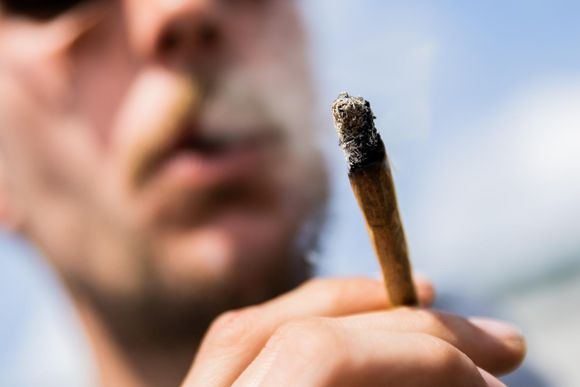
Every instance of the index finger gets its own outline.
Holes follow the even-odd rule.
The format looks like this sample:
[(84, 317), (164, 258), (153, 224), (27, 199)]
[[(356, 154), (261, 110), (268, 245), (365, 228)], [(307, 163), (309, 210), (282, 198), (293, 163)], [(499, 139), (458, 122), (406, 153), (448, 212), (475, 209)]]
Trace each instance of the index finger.
[[(227, 313), (216, 320), (209, 329), (187, 378), (184, 386), (208, 385), (213, 386), (230, 386), (259, 353), (270, 337), (281, 325), (289, 321), (309, 317), (335, 317), (380, 310), (389, 308), (390, 304), (382, 281), (365, 278), (345, 279), (320, 279), (312, 280), (292, 291), (263, 304), (232, 312)], [(434, 293), (432, 285), (421, 277), (416, 280), (417, 293), (423, 305), (428, 305), (433, 301)]]

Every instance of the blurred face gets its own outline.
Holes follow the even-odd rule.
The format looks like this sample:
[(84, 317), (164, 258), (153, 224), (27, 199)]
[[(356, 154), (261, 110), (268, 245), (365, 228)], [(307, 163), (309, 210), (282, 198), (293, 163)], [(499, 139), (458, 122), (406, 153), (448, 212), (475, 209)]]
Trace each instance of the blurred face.
[(303, 225), (318, 216), (325, 191), (325, 179), (315, 145), (309, 105), (311, 101), (301, 30), (293, 0), (122, 0), (46, 1), (5, 1), (0, 16), (0, 201), (4, 223), (29, 237), (46, 254), (70, 287), (107, 300), (147, 302), (173, 306), (215, 298), (216, 302), (248, 302), (262, 298), (273, 288), (287, 286), (297, 271), (297, 258), (308, 248), (309, 236), (303, 232)]

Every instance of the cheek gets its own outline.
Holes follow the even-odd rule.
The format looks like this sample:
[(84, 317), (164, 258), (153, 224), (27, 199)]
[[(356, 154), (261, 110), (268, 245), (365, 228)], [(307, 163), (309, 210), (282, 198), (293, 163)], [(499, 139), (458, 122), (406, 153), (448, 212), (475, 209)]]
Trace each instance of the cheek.
[[(92, 200), (93, 191), (104, 190), (96, 185), (108, 178), (106, 168), (110, 154), (111, 123), (132, 80), (136, 65), (125, 40), (120, 15), (107, 18), (80, 34), (68, 44), (60, 45), (23, 56), (16, 44), (8, 45), (6, 36), (0, 37), (0, 48), (5, 60), (0, 71), (0, 116), (6, 129), (2, 130), (0, 142), (13, 170), (12, 178), (20, 191), (28, 196), (33, 195), (35, 200), (45, 202), (50, 201), (71, 207), (82, 201)], [(38, 41), (42, 44), (42, 33), (36, 32)], [(18, 41), (19, 36), (10, 36), (11, 41)], [(14, 45), (14, 50), (7, 50)]]
[(87, 122), (91, 127), (98, 143), (105, 152), (111, 147), (110, 141), (112, 137), (111, 129), (112, 123), (127, 92), (134, 80), (138, 65), (136, 58), (131, 55), (126, 32), (123, 28), (122, 16), (120, 12), (116, 12), (77, 40), (71, 48), (69, 54), (71, 65), (71, 85), (75, 98), (75, 109)]
[(33, 62), (10, 69), (4, 68), (0, 76), (0, 111), (3, 127), (0, 132), (3, 157), (8, 166), (7, 175), (16, 200), (21, 203), (22, 211), (26, 211), (28, 218), (35, 217), (58, 206), (61, 210), (71, 208), (90, 187), (85, 184), (94, 173), (88, 173), (80, 171), (95, 171), (99, 156), (89, 131), (74, 112), (71, 102), (73, 98), (67, 73), (67, 66), (54, 58), (37, 58)]

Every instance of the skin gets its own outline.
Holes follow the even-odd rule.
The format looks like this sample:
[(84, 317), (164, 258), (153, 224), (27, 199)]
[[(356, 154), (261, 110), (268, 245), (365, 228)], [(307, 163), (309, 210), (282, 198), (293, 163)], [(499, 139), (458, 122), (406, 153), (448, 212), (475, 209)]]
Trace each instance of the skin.
[[(89, 2), (42, 23), (0, 11), (0, 218), (4, 227), (23, 236), (39, 247), (62, 279), (78, 311), (100, 367), (102, 385), (159, 386), (295, 385), (433, 385), (435, 379), (449, 386), (485, 386), (500, 383), (485, 370), (499, 374), (518, 366), (526, 349), (520, 334), (509, 326), (486, 320), (470, 321), (424, 309), (389, 310), (381, 282), (361, 279), (317, 280), (290, 291), (309, 276), (306, 253), (314, 247), (321, 222), (327, 190), (326, 175), (315, 142), (312, 96), (302, 28), (294, 2), (286, 0), (128, 0)], [(237, 136), (247, 141), (214, 155), (176, 145), (188, 134), (205, 143)], [(425, 305), (434, 297), (429, 284), (421, 281), (417, 286)]]

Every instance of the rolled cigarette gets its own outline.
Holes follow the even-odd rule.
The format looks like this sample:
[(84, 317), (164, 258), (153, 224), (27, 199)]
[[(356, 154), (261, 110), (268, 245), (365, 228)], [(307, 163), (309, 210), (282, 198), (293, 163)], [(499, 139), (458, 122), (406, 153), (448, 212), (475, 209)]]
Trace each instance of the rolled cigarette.
[(413, 283), (408, 250), (404, 230), (399, 213), (394, 184), (384, 145), (376, 129), (370, 103), (361, 97), (354, 97), (342, 92), (332, 105), (333, 116), (339, 139), (339, 143), (344, 153), (349, 166), (348, 174), (352, 189), (364, 216), (369, 236), (381, 267), (390, 301), (393, 306), (416, 306), (418, 301)]

